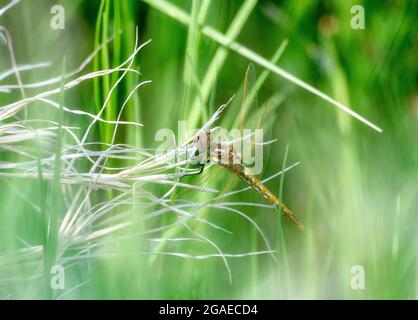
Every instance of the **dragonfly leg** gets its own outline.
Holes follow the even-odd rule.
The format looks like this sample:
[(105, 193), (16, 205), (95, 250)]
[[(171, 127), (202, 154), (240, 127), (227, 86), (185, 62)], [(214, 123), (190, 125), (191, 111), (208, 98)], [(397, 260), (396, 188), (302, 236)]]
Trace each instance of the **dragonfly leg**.
[(191, 176), (200, 175), (202, 173), (205, 166), (204, 164), (200, 164), (199, 166), (200, 168), (198, 172), (189, 173), (185, 173), (184, 176)]

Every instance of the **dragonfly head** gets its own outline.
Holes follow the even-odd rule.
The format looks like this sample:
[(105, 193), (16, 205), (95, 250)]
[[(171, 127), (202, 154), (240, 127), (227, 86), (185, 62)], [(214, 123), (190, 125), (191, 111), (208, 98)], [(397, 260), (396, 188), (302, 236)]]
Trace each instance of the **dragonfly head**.
[(189, 155), (192, 160), (197, 164), (205, 164), (209, 163), (210, 159), (210, 141), (209, 134), (204, 132), (201, 132), (194, 137), (193, 143), (189, 150)]

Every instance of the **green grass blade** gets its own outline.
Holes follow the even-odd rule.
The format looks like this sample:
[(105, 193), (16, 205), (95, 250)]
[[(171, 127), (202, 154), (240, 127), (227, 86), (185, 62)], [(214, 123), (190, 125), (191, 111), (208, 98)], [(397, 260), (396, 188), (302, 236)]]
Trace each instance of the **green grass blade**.
[[(380, 133), (384, 131), (383, 130), (347, 106), (337, 101), (309, 84), (298, 78), (281, 68), (273, 64), (265, 58), (237, 42), (233, 41), (227, 36), (213, 28), (208, 26), (202, 26), (202, 34), (203, 34), (220, 44), (232, 50), (253, 62), (269, 70), (279, 76), (289, 81), (324, 100), (335, 106), (344, 112), (355, 118), (366, 125)], [(190, 23), (190, 17), (182, 10), (164, 0), (142, 0), (144, 1), (156, 9), (175, 19), (181, 23), (187, 25)]]

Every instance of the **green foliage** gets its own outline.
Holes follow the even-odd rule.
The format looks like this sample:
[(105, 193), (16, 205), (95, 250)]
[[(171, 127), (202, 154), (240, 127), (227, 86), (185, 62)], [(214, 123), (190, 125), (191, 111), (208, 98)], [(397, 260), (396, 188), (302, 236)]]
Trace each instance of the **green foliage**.
[[(177, 120), (187, 120), (190, 129), (200, 127), (217, 108), (237, 93), (237, 97), (221, 118), (221, 125), (232, 125), (239, 117), (243, 99), (242, 84), (249, 64), (253, 63), (255, 73), (247, 118), (254, 126), (264, 127), (266, 136), (279, 140), (265, 148), (263, 179), (296, 162), (302, 162), (283, 177), (266, 183), (304, 222), (306, 231), (300, 232), (269, 208), (238, 206), (261, 227), (275, 252), (276, 261), (269, 255), (228, 259), (232, 274), (232, 285), (221, 258), (197, 260), (168, 256), (147, 257), (127, 253), (141, 250), (176, 251), (197, 255), (209, 253), (207, 244), (179, 242), (153, 246), (133, 240), (113, 243), (109, 248), (125, 254), (89, 261), (74, 268), (67, 274), (66, 284), (74, 288), (64, 298), (160, 298), (164, 299), (213, 298), (273, 298), (416, 299), (418, 294), (416, 229), (417, 225), (418, 137), (418, 30), (416, 26), (418, 7), (416, 1), (362, 1), (366, 15), (366, 30), (352, 30), (350, 7), (356, 3), (348, 1), (242, 1), (201, 0), (191, 1), (134, 0), (114, 1), (79, 1), (77, 6), (66, 0), (67, 28), (63, 32), (48, 28), (49, 10), (28, 1), (0, 21), (13, 32), (18, 60), (22, 63), (44, 57), (60, 65), (65, 51), (67, 70), (76, 65), (96, 47), (103, 45), (89, 71), (112, 68), (120, 64), (132, 53), (137, 25), (141, 42), (153, 39), (140, 53), (134, 66), (142, 75), (129, 74), (112, 94), (103, 118), (111, 120), (117, 119), (121, 106), (134, 86), (148, 78), (154, 82), (133, 95), (122, 115), (122, 120), (144, 123), (144, 128), (128, 127), (118, 128), (117, 142), (155, 149), (154, 133), (161, 128), (177, 129)], [(18, 179), (0, 178), (0, 255), (11, 255), (25, 243), (46, 245), (44, 215), (62, 215), (62, 200), (56, 190), (58, 181), (46, 182), (39, 165), (38, 180), (24, 183)], [(228, 229), (231, 235), (198, 223), (191, 224), (191, 229), (213, 240), (226, 253), (232, 253), (267, 250), (265, 244), (253, 225), (235, 215), (207, 207), (199, 215)], [(83, 88), (76, 94), (67, 93), (60, 100), (64, 104), (82, 105), (90, 112), (99, 110), (121, 73), (94, 79), (94, 90)], [(383, 128), (383, 133), (378, 133), (282, 76), (282, 68)], [(185, 178), (187, 182), (206, 185), (224, 192), (243, 185), (226, 172), (210, 168), (202, 176)], [(26, 289), (24, 283), (12, 284), (0, 281), (0, 295), (15, 291), (17, 298), (33, 297), (34, 288)], [(362, 264), (366, 273), (366, 290), (354, 290), (350, 287), (351, 267)], [(38, 28), (22, 27), (14, 16), (25, 16), (30, 11), (43, 21)], [(114, 126), (100, 123), (94, 137), (103, 142), (111, 142)], [(248, 191), (237, 195), (231, 201), (264, 202), (257, 194)], [(164, 237), (188, 236), (181, 228), (171, 228), (163, 233)], [(187, 196), (197, 201), (207, 201), (211, 197), (186, 190)], [(0, 161), (18, 161), (20, 157), (11, 155), (0, 148)], [(25, 83), (45, 79), (44, 70), (24, 79)], [(26, 267), (17, 265), (6, 277), (23, 275)], [(153, 185), (147, 189), (157, 195), (166, 192), (163, 186)], [(28, 113), (42, 119), (46, 115), (34, 106)], [(9, 97), (0, 92), (0, 106), (10, 103)], [(69, 124), (73, 119), (65, 119), (58, 111), (59, 125)], [(103, 194), (102, 202), (116, 195), (110, 192)], [(9, 61), (2, 49), (0, 61)], [(226, 45), (214, 30), (229, 40)], [(127, 165), (123, 160), (116, 160), (119, 166)], [(62, 136), (55, 147), (60, 150)], [(26, 23), (31, 26), (35, 23), (29, 19)]]

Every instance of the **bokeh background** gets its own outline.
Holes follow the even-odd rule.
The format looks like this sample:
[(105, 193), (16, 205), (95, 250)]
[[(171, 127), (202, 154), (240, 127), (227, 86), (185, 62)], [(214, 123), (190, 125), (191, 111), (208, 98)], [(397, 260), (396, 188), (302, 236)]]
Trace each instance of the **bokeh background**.
[[(141, 80), (153, 80), (151, 84), (137, 91), (123, 115), (124, 120), (142, 122), (145, 127), (122, 127), (117, 142), (152, 148), (156, 148), (155, 133), (161, 128), (177, 129), (177, 121), (186, 120), (191, 127), (199, 127), (216, 108), (238, 92), (236, 100), (221, 119), (221, 126), (232, 126), (240, 108), (242, 86), (250, 63), (250, 87), (262, 75), (267, 76), (248, 112), (248, 116), (256, 124), (266, 104), (270, 104), (268, 115), (261, 123), (267, 137), (278, 141), (265, 148), (263, 178), (281, 170), (288, 145), (287, 165), (300, 161), (299, 165), (284, 175), (283, 199), (305, 223), (305, 231), (300, 232), (271, 209), (247, 207), (240, 208), (258, 223), (275, 251), (276, 262), (269, 254), (230, 259), (232, 285), (221, 258), (198, 260), (167, 256), (147, 257), (135, 254), (104, 257), (74, 266), (66, 272), (66, 289), (50, 296), (42, 290), (43, 280), (29, 280), (30, 269), (15, 264), (13, 276), (0, 271), (0, 294), (5, 298), (124, 299), (216, 299), (220, 298), (289, 299), (416, 299), (418, 294), (418, 251), (416, 235), (418, 224), (418, 2), (414, 0), (302, 1), (228, 1), (218, 0), (184, 1), (96, 0), (80, 1), (24, 0), (0, 18), (0, 24), (10, 31), (18, 65), (48, 60), (54, 66), (22, 74), (23, 82), (32, 82), (60, 74), (64, 55), (67, 70), (74, 69), (100, 44), (112, 39), (85, 70), (92, 71), (118, 65), (130, 55), (134, 47), (136, 25), (140, 41), (153, 40), (139, 53), (134, 65), (142, 75), (129, 75), (113, 95), (104, 117), (115, 120), (129, 89)], [(24, 244), (42, 244), (42, 221), (27, 202), (39, 203), (42, 197), (37, 181), (0, 178), (0, 252), (9, 256)], [(269, 60), (288, 42), (276, 64), (351, 108), (382, 128), (384, 133), (379, 133), (343, 113), (330, 104), (240, 55), (223, 47), (199, 32), (199, 25), (209, 25), (223, 33), (236, 35), (236, 41)], [(205, 208), (199, 214), (231, 231), (226, 234), (195, 222), (192, 227), (211, 239), (226, 253), (234, 253), (265, 250), (265, 245), (254, 226), (238, 216)], [(94, 81), (66, 94), (65, 103), (96, 113), (117, 77), (112, 75)], [(200, 176), (187, 178), (189, 182), (218, 188), (222, 193), (244, 185), (228, 173), (210, 168)], [(197, 255), (207, 253), (207, 246), (184, 242), (167, 244), (167, 250)], [(51, 7), (57, 3), (65, 7), (65, 30), (55, 30), (50, 27)], [(350, 26), (352, 5), (363, 5), (365, 12), (365, 29), (355, 30)], [(364, 268), (365, 288), (358, 290), (352, 289), (353, 265)], [(178, 7), (191, 17), (189, 25), (181, 24), (166, 13), (174, 12), (167, 3)], [(95, 133), (96, 140), (108, 142), (112, 133), (112, 126), (99, 124)], [(30, 117), (51, 118), (50, 108), (37, 106), (28, 110)], [(264, 202), (255, 192), (248, 191), (235, 197), (234, 201)], [(112, 246), (118, 250), (140, 250), (143, 244), (132, 240), (129, 244), (114, 242)], [(5, 46), (0, 46), (0, 69), (10, 69), (10, 59)], [(67, 125), (85, 127), (88, 119), (66, 115), (64, 120)], [(0, 105), (4, 105), (19, 98), (19, 91), (0, 93)], [(280, 178), (269, 181), (267, 186), (279, 194)], [(181, 236), (185, 230), (169, 230), (160, 237)], [(220, 51), (223, 57), (215, 67), (211, 62)], [(214, 82), (206, 87), (203, 82), (210, 72)], [(0, 160), (11, 159), (6, 150), (1, 150)], [(191, 192), (183, 196), (193, 199), (204, 196)], [(163, 187), (151, 186), (150, 190), (161, 194)], [(101, 199), (114, 196), (111, 192), (104, 192)], [(0, 0), (0, 7), (9, 1)]]

